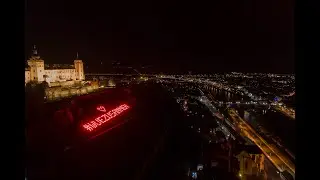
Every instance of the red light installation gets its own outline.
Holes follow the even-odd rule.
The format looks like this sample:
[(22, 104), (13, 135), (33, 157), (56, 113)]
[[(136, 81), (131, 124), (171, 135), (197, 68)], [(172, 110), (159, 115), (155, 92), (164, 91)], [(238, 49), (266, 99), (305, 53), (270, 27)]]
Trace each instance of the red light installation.
[(106, 112), (106, 110), (104, 106), (99, 106), (98, 105), (97, 110), (102, 112)]
[[(123, 104), (118, 107), (98, 117), (94, 120), (82, 125), (85, 130), (90, 131), (94, 130), (95, 129), (113, 118), (119, 115), (126, 110), (130, 108), (128, 105), (124, 104)], [(99, 110), (98, 108), (101, 107), (105, 110), (104, 106), (100, 106), (96, 108)]]

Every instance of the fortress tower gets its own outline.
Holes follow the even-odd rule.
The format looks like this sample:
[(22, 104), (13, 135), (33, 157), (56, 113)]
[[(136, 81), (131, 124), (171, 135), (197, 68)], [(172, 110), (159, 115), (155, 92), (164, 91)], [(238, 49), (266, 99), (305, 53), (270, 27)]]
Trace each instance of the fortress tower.
[(77, 56), (75, 60), (74, 59), (74, 63), (76, 78), (78, 80), (83, 80), (85, 79), (83, 65), (83, 61), (79, 59), (79, 56), (77, 52)]
[(71, 84), (75, 81), (81, 81), (85, 80), (84, 69), (83, 61), (79, 59), (78, 54), (77, 52), (77, 57), (74, 61), (74, 65), (68, 64), (52, 64), (54, 65), (44, 64), (44, 59), (41, 59), (36, 48), (36, 46), (34, 46), (31, 58), (27, 61), (28, 66), (25, 69), (25, 84), (31, 81), (33, 81), (39, 83), (45, 81), (49, 83), (56, 83), (56, 85), (61, 85), (60, 82), (66, 85), (70, 85)]
[(42, 60), (38, 54), (38, 52), (35, 45), (34, 45), (33, 49), (33, 53), (31, 57), (27, 62), (30, 68), (30, 80), (32, 81), (36, 81), (40, 82), (44, 81), (44, 77), (45, 73), (44, 68), (44, 60)]

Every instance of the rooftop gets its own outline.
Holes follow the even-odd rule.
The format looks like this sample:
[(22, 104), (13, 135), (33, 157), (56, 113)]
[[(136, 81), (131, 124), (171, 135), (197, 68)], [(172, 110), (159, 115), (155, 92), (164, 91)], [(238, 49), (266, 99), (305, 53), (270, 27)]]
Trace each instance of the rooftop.
[(262, 151), (255, 145), (247, 145), (237, 144), (235, 148), (235, 152), (237, 152), (237, 154), (242, 153), (240, 152), (244, 151), (250, 154), (262, 154)]
[(62, 69), (74, 69), (74, 65), (70, 64), (45, 64), (45, 69), (47, 70)]

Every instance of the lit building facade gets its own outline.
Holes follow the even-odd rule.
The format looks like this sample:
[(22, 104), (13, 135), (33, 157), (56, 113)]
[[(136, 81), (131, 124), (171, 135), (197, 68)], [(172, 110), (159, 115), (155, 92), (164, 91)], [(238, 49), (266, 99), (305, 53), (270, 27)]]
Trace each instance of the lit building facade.
[(241, 178), (242, 179), (250, 179), (250, 177), (263, 177), (265, 176), (264, 171), (265, 156), (264, 155), (261, 151), (261, 150), (256, 147), (250, 146), (248, 146), (236, 156), (239, 162), (240, 167), (239, 168), (239, 175)]
[(78, 58), (78, 54), (76, 60), (74, 60), (74, 64), (72, 65), (58, 65), (54, 66), (46, 65), (44, 64), (44, 60), (39, 56), (35, 47), (34, 47), (33, 51), (33, 55), (31, 57), (27, 62), (27, 66), (25, 70), (25, 83), (27, 83), (31, 81), (40, 82), (47, 81), (49, 84), (53, 82), (74, 81), (81, 81), (85, 80), (83, 61)]

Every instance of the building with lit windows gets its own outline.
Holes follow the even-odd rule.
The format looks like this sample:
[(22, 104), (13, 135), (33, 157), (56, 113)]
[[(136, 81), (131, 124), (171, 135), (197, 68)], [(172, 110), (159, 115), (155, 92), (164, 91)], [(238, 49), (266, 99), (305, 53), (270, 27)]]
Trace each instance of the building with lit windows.
[(74, 61), (74, 65), (64, 65), (58, 64), (52, 65), (44, 64), (44, 61), (38, 54), (36, 47), (34, 45), (33, 49), (33, 53), (31, 57), (27, 62), (27, 66), (25, 69), (25, 84), (31, 81), (37, 82), (41, 82), (45, 81), (49, 83), (59, 82), (76, 81), (81, 81), (85, 80), (85, 78), (83, 64), (82, 60), (79, 59), (77, 53), (77, 57)]
[(264, 169), (265, 157), (261, 150), (256, 146), (252, 145), (247, 145), (242, 147), (240, 153), (236, 156), (239, 162), (239, 166), (240, 171), (239, 172), (239, 176), (243, 179), (248, 179), (252, 178), (257, 179), (265, 177)]

